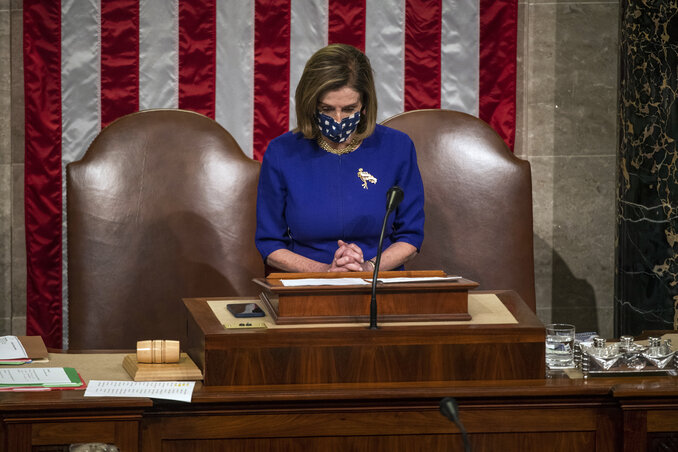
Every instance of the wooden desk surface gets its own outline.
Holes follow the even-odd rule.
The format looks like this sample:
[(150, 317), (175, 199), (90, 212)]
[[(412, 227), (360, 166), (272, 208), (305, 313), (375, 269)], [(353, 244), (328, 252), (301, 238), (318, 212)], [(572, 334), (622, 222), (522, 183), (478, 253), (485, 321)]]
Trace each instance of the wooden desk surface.
[[(401, 335), (405, 329), (410, 333), (425, 336), (434, 336), (441, 332), (449, 332), (452, 327), (459, 334), (464, 334), (470, 331), (481, 341), (483, 336), (477, 333), (496, 334), (500, 330), (505, 330), (508, 323), (512, 324), (511, 329), (530, 330), (543, 330), (543, 324), (514, 291), (477, 291), (478, 294), (496, 294), (514, 317), (518, 324), (513, 321), (504, 323), (481, 324), (474, 322), (448, 322), (444, 324), (437, 322), (418, 323), (414, 325), (406, 323), (393, 323), (381, 324), (378, 333), (365, 328), (329, 326), (325, 327), (317, 325), (313, 327), (302, 325), (286, 325), (282, 328), (260, 329), (240, 329), (226, 330), (207, 304), (207, 300), (225, 300), (225, 298), (205, 298), (185, 299), (184, 302), (194, 314), (194, 318), (200, 329), (207, 335), (214, 335), (229, 334), (234, 341), (239, 334), (246, 335), (260, 334), (270, 336), (275, 340), (292, 335), (285, 330), (294, 330), (294, 336), (305, 335), (316, 337), (319, 332), (338, 329), (341, 334), (370, 334), (385, 337), (392, 335)], [(244, 299), (232, 298), (233, 302)]]
[[(368, 383), (317, 384), (301, 385), (215, 386), (206, 387), (197, 382), (191, 403), (240, 403), (342, 400), (382, 401), (404, 399), (436, 399), (451, 395), (461, 401), (467, 399), (557, 398), (598, 396), (619, 399), (641, 398), (646, 400), (654, 398), (678, 398), (678, 380), (674, 377), (628, 377), (581, 379), (573, 380), (564, 376), (547, 379), (433, 382)], [(64, 390), (66, 391), (0, 392), (0, 413), (21, 410), (59, 410), (76, 408), (151, 407), (153, 403), (152, 399), (107, 397), (101, 398), (84, 398), (84, 390)], [(167, 405), (190, 408), (189, 404), (167, 401), (155, 401)]]
[[(82, 390), (0, 393), (0, 450), (27, 451), (75, 442), (98, 441), (114, 443), (126, 451), (142, 451), (293, 450), (393, 450), (462, 451), (459, 430), (439, 413), (439, 400), (450, 395), (456, 399), (474, 451), (633, 452), (672, 450), (678, 439), (678, 379), (671, 377), (635, 377), (572, 379), (557, 371), (546, 378), (427, 381), (399, 381), (272, 384), (205, 386), (198, 382), (191, 403), (135, 398), (84, 398)], [(441, 326), (412, 330), (394, 325), (377, 332), (367, 330), (356, 333), (365, 340), (385, 344), (405, 335), (405, 341), (439, 341), (437, 336), (454, 335), (481, 343), (492, 338), (509, 341), (505, 325), (471, 325), (452, 329)], [(83, 369), (97, 362), (85, 379), (115, 379), (116, 372), (122, 372), (122, 354), (65, 354), (54, 355), (52, 364)], [(341, 341), (318, 328), (304, 328), (290, 334), (289, 330), (235, 331), (226, 333), (235, 343), (248, 344), (246, 338), (260, 337), (264, 344), (276, 344), (282, 340), (305, 345), (310, 340)], [(524, 337), (538, 339), (541, 322), (509, 293), (501, 294), (514, 317), (524, 320)], [(213, 319), (198, 319), (223, 335), (223, 328)]]
[[(558, 373), (553, 378), (517, 380), (288, 385), (274, 385), (205, 387), (198, 383), (191, 404), (141, 398), (84, 398), (82, 390), (0, 393), (1, 443), (6, 447), (1, 450), (28, 451), (34, 446), (86, 441), (103, 441), (126, 445), (124, 450), (222, 450), (229, 446), (243, 451), (258, 447), (268, 450), (368, 450), (367, 443), (377, 450), (392, 448), (403, 450), (461, 451), (458, 430), (437, 411), (440, 398), (451, 396), (458, 400), (461, 419), (469, 432), (474, 451), (626, 451), (664, 450), (648, 448), (647, 443), (666, 445), (678, 427), (678, 384), (673, 377), (596, 378), (572, 380)], [(76, 366), (93, 355), (64, 355), (59, 357), (62, 363)], [(123, 355), (101, 355), (115, 361)], [(544, 448), (545, 441), (555, 445), (549, 449)]]

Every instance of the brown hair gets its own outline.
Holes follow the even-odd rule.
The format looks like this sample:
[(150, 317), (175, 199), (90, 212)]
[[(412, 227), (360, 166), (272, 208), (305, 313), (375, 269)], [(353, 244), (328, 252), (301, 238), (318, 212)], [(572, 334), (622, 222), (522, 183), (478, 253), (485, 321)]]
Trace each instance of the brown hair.
[(359, 93), (362, 106), (361, 119), (356, 131), (356, 138), (361, 139), (372, 134), (376, 126), (377, 110), (377, 101), (372, 68), (366, 55), (354, 47), (346, 44), (332, 44), (321, 49), (312, 55), (306, 64), (295, 93), (295, 108), (297, 119), (297, 127), (294, 131), (300, 131), (307, 139), (316, 139), (320, 133), (314, 119), (318, 108), (318, 102), (327, 93), (345, 87), (351, 88)]

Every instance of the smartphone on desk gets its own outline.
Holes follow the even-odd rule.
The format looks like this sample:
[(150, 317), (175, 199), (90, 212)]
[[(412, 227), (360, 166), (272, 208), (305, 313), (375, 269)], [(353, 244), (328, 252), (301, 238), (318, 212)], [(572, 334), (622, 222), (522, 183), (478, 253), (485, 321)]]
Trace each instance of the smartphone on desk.
[(255, 303), (236, 303), (232, 304), (228, 304), (227, 307), (228, 311), (235, 317), (238, 318), (261, 317), (265, 316), (264, 311)]

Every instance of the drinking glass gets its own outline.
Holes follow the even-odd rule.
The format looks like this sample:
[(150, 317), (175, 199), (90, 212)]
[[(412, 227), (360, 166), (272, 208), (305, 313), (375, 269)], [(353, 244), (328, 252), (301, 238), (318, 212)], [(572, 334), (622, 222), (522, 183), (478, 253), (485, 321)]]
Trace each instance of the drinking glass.
[(546, 352), (546, 364), (549, 369), (561, 369), (574, 367), (574, 347), (575, 329), (574, 325), (566, 324), (549, 324), (545, 326), (546, 330), (546, 340), (545, 344)]

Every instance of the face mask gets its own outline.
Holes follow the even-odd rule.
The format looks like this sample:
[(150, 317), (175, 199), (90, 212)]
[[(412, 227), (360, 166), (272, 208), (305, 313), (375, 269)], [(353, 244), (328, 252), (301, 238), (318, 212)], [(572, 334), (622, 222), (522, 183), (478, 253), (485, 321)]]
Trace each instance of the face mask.
[(329, 116), (318, 112), (316, 115), (316, 120), (322, 134), (324, 136), (334, 142), (339, 143), (343, 142), (355, 131), (360, 120), (360, 111), (357, 111), (352, 115), (344, 119), (339, 123)]

